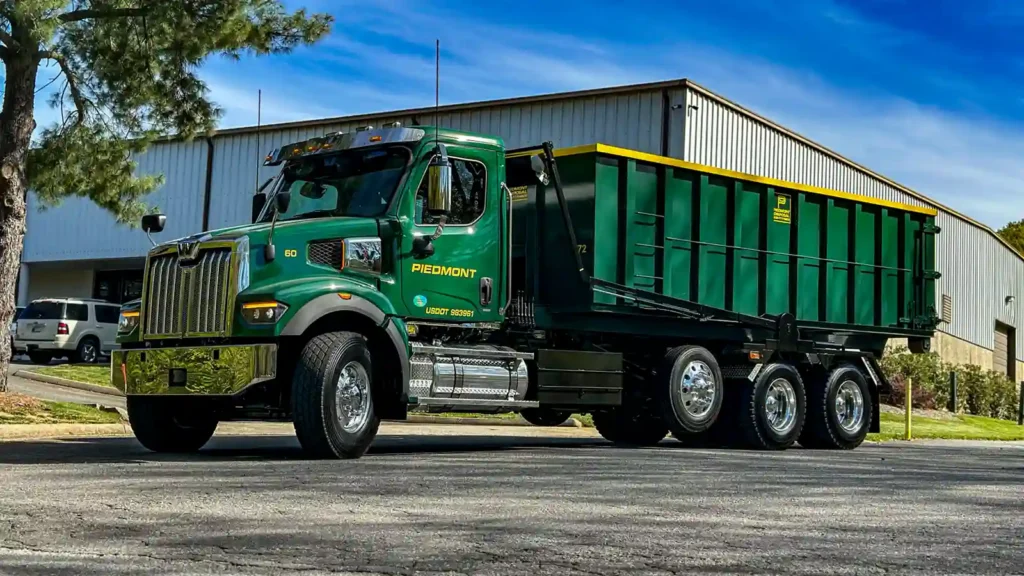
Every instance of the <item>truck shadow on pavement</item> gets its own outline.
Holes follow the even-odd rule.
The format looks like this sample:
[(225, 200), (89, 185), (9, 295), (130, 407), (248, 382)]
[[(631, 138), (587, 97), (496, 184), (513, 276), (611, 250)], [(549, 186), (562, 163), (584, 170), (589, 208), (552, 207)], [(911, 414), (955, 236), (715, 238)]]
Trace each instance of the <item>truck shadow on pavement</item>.
[[(0, 442), (0, 464), (91, 463), (109, 463), (233, 461), (239, 460), (280, 461), (310, 460), (293, 436), (258, 435), (254, 436), (230, 436), (214, 437), (200, 452), (193, 454), (159, 454), (148, 451), (133, 438), (88, 437)], [(423, 455), (466, 452), (516, 451), (543, 448), (582, 448), (611, 447), (606, 441), (595, 439), (489, 436), (440, 436), (388, 435), (379, 437), (364, 458), (387, 455)]]

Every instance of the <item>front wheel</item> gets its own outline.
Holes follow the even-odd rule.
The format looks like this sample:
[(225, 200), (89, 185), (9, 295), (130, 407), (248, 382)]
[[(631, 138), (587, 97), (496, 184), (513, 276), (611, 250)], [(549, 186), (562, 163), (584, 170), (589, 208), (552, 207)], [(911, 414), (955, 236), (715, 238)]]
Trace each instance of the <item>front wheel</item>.
[(302, 446), (310, 455), (320, 458), (358, 458), (364, 454), (376, 436), (381, 421), (375, 412), (372, 395), (372, 366), (370, 354), (364, 336), (349, 332), (333, 332), (314, 337), (303, 349), (296, 368), (292, 388), (293, 421), (297, 436)]
[(146, 448), (152, 451), (162, 453), (187, 453), (196, 452), (206, 444), (212, 436), (218, 423), (212, 415), (195, 407), (187, 410), (165, 398), (129, 396), (126, 401), (130, 425), (137, 440)]

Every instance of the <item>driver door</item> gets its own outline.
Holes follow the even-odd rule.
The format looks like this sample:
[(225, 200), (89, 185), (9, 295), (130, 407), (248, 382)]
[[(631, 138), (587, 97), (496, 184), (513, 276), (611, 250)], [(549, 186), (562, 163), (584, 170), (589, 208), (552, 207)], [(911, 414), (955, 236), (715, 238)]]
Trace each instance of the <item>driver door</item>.
[[(499, 301), (501, 236), (499, 182), (487, 167), (495, 165), (495, 152), (464, 148), (450, 148), (449, 156), (452, 163), (452, 207), (441, 235), (433, 241), (434, 253), (428, 256), (411, 256), (403, 261), (403, 295), (411, 318), (455, 323), (500, 321), (499, 309), (505, 304)], [(425, 170), (415, 197), (414, 236), (430, 236), (435, 233), (438, 218), (426, 212), (427, 180)]]

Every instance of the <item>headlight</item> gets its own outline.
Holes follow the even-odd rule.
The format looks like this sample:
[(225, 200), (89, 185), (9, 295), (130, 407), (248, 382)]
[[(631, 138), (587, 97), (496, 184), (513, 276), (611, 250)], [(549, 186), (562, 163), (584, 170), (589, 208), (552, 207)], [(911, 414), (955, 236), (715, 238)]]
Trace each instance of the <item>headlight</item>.
[(130, 333), (139, 325), (140, 312), (136, 310), (137, 311), (122, 311), (119, 316), (118, 327), (118, 332), (123, 334)]
[(242, 304), (241, 314), (244, 320), (248, 323), (258, 325), (272, 325), (279, 321), (283, 316), (287, 310), (287, 306), (281, 303), (273, 301), (266, 302), (251, 302)]

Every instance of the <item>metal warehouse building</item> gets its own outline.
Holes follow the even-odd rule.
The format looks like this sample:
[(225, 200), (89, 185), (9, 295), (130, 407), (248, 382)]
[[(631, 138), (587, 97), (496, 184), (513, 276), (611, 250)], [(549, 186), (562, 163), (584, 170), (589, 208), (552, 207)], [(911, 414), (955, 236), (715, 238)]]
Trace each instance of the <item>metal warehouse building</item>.
[[(1017, 318), (1023, 318), (1024, 299), (1015, 297), (1024, 289), (1024, 260), (989, 228), (845, 158), (690, 81), (682, 80), (441, 107), (437, 123), (451, 128), (500, 136), (511, 149), (550, 140), (562, 147), (599, 142), (726, 169), (937, 209), (939, 270), (936, 309), (944, 321), (932, 347), (949, 360), (973, 363), (1005, 372), (1012, 378), (1024, 376), (1024, 330), (1017, 331)], [(405, 124), (432, 124), (434, 109), (420, 109), (265, 126), (259, 133), (254, 127), (225, 130), (205, 139), (160, 142), (138, 159), (140, 172), (165, 174), (165, 185), (148, 200), (169, 216), (162, 241), (202, 230), (248, 222), (258, 163), (269, 149), (331, 131), (351, 131), (362, 125), (399, 121)], [(144, 258), (149, 244), (142, 232), (117, 225), (111, 217), (86, 199), (69, 199), (59, 208), (39, 212), (37, 199), (30, 197), (27, 234), (18, 292), (19, 305), (41, 296), (95, 297), (121, 301), (139, 296)], [(263, 181), (280, 168), (260, 168), (258, 180)]]

